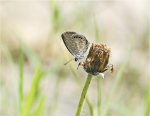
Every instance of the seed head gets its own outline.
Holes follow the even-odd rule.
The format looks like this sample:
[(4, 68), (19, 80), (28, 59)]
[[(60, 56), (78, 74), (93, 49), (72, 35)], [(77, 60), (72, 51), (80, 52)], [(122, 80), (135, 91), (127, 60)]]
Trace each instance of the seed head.
[(90, 48), (89, 52), (85, 61), (86, 62), (79, 63), (79, 65), (82, 65), (84, 69), (87, 73), (89, 73), (93, 75), (98, 75), (98, 74), (102, 75), (103, 79), (104, 77), (104, 72), (109, 69), (110, 66), (111, 68), (111, 72), (115, 71), (114, 70), (113, 65), (109, 65), (108, 62), (109, 62), (110, 54), (111, 53), (110, 48), (107, 47), (106, 44), (105, 44), (99, 43), (101, 44), (92, 44), (92, 46)]

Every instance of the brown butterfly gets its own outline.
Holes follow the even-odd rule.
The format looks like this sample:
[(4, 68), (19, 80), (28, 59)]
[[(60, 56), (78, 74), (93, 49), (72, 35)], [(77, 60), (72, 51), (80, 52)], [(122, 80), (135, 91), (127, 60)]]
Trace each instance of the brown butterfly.
[(84, 57), (84, 55), (87, 50), (90, 43), (88, 41), (85, 36), (75, 32), (69, 31), (65, 31), (67, 32), (64, 32), (61, 36), (64, 43), (68, 50), (75, 58), (74, 58), (69, 61), (63, 64), (65, 64), (65, 65), (72, 60), (78, 61), (79, 60), (83, 59)]

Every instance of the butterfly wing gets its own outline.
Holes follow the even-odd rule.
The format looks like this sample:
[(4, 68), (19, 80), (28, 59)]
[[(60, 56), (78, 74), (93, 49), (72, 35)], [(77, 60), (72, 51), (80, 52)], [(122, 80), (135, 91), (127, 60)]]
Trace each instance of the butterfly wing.
[(75, 56), (74, 51), (70, 48), (75, 46), (73, 44), (74, 42), (71, 38), (71, 36), (74, 34), (76, 34), (76, 32), (67, 31), (65, 32), (61, 35), (61, 36), (64, 43), (70, 53), (74, 56)]
[(65, 32), (64, 32), (61, 36), (65, 45), (70, 53), (74, 56), (78, 58), (82, 57), (81, 56), (83, 57), (85, 52), (87, 51), (89, 44), (89, 43), (86, 38), (86, 37), (82, 35), (75, 32), (67, 31)]
[(80, 59), (81, 59), (85, 56), (84, 55), (88, 48), (89, 44), (89, 43), (85, 36), (80, 34), (73, 34), (71, 38), (76, 40), (75, 41), (74, 43), (76, 48), (75, 50), (76, 56), (77, 57)]

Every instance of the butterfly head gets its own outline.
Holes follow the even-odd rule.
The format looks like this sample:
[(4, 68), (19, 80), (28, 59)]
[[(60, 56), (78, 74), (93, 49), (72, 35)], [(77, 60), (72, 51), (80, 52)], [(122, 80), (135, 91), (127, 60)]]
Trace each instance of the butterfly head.
[(84, 58), (84, 55), (80, 55), (76, 57), (75, 56), (75, 61), (76, 61), (80, 60)]

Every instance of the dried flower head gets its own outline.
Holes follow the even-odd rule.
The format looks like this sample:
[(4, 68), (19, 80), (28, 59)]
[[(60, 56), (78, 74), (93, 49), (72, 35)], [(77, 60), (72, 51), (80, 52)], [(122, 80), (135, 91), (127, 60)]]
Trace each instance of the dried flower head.
[(109, 69), (110, 66), (111, 68), (111, 72), (115, 71), (114, 70), (113, 65), (109, 65), (108, 62), (109, 62), (110, 54), (111, 53), (110, 48), (107, 47), (106, 44), (105, 44), (99, 43), (101, 44), (92, 44), (92, 46), (91, 46), (87, 57), (85, 61), (86, 62), (80, 62), (79, 65), (82, 65), (84, 69), (87, 73), (89, 73), (93, 75), (98, 75), (98, 74), (102, 75), (102, 78), (104, 78), (104, 72)]

